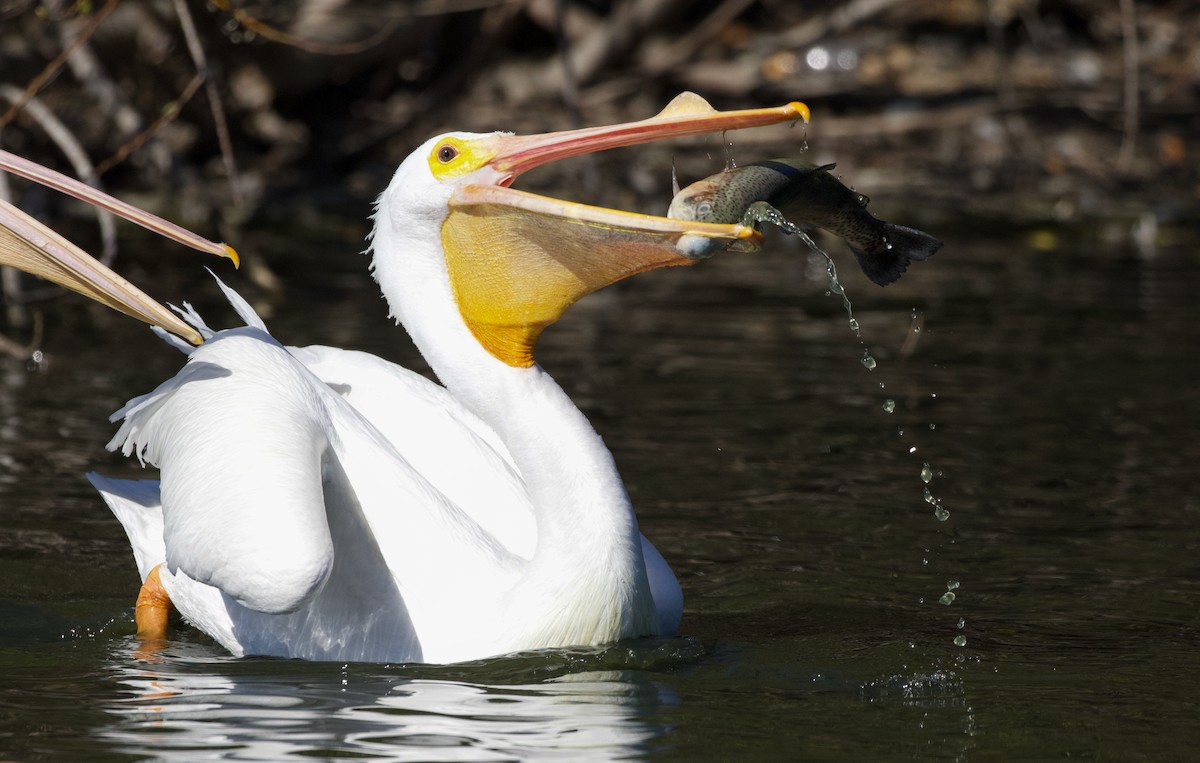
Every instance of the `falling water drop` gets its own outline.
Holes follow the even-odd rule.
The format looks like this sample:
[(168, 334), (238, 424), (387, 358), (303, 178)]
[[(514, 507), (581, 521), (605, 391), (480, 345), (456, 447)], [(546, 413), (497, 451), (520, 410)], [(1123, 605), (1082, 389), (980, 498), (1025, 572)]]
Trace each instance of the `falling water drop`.
[[(742, 225), (753, 226), (765, 222), (777, 226), (786, 233), (799, 236), (814, 254), (820, 255), (824, 260), (829, 278), (830, 293), (840, 295), (849, 320), (850, 327), (861, 344), (864, 340), (861, 333), (860, 326), (853, 313), (853, 307), (838, 278), (837, 270), (833, 260), (803, 229), (787, 220), (782, 213), (764, 201), (752, 203), (743, 216)], [(727, 164), (733, 167), (731, 149), (727, 154)], [(870, 369), (874, 367), (872, 360), (872, 365), (866, 366)]]
[(945, 522), (950, 517), (950, 512), (943, 507), (939, 506), (935, 509), (934, 515), (937, 520), (941, 522)]
[(953, 643), (957, 646), (962, 647), (966, 645), (967, 641), (966, 637), (962, 634), (959, 634), (954, 638)]
[(887, 399), (883, 405), (883, 410), (888, 413), (893, 413), (895, 409), (896, 405), (895, 401), (892, 399)]
[(923, 464), (920, 475), (923, 482), (928, 484), (932, 481), (933, 473), (930, 464), (926, 462)]
[(944, 605), (950, 605), (955, 600), (956, 596), (952, 591), (947, 591), (940, 597), (939, 602)]
[(869, 350), (864, 349), (863, 355), (861, 359), (861, 364), (869, 370), (874, 370), (877, 366), (877, 361), (870, 354)]

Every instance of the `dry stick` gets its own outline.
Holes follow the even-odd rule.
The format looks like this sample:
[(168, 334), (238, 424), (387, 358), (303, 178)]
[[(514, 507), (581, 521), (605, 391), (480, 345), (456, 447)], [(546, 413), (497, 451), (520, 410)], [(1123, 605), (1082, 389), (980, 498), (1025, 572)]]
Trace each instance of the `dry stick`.
[(798, 47), (806, 45), (830, 34), (841, 32), (887, 10), (893, 6), (901, 3), (905, 0), (852, 0), (848, 3), (834, 7), (830, 12), (786, 31), (774, 42), (784, 47)]
[[(24, 98), (24, 113), (38, 124), (65, 155), (79, 179), (96, 188), (101, 188), (98, 171), (93, 165), (89, 156), (66, 125), (36, 97), (28, 97), (18, 88), (7, 85), (0, 85), (0, 96), (11, 101)], [(95, 206), (90, 206), (96, 215), (101, 235), (101, 261), (106, 265), (112, 265), (117, 249), (116, 226), (111, 214)]]
[(706, 17), (680, 38), (673, 43), (664, 52), (647, 63), (648, 73), (657, 75), (667, 71), (694, 58), (698, 50), (707, 44), (740, 15), (754, 0), (725, 0)]
[(192, 18), (183, 0), (172, 0), (191, 56), (198, 72), (203, 75), (206, 92), (225, 166), (232, 199), (235, 205), (240, 206), (242, 201), (240, 185), (226, 118), (215, 83), (208, 75), (209, 70), (206, 57)]
[[(579, 83), (588, 83), (599, 70), (614, 58), (633, 49), (646, 30), (651, 28), (681, 4), (672, 0), (632, 0), (616, 5), (605, 23), (596, 25), (586, 34), (574, 43), (570, 52), (571, 71)], [(542, 87), (548, 90), (560, 90), (565, 72), (558, 68), (545, 69)]]
[(396, 16), (365, 40), (351, 43), (328, 44), (302, 38), (267, 25), (242, 9), (234, 8), (225, 0), (211, 0), (212, 4), (229, 15), (240, 25), (257, 35), (267, 40), (316, 54), (327, 55), (346, 55), (360, 53), (377, 45), (389, 36), (399, 25), (404, 16)]
[(4, 115), (0, 117), (0, 129), (10, 123), (26, 104), (48, 81), (63, 65), (75, 50), (92, 36), (100, 24), (115, 8), (119, 0), (110, 0), (102, 8), (95, 13), (78, 36), (33, 79), (24, 90), (22, 98), (15, 102)]
[(96, 166), (96, 172), (101, 175), (124, 161), (133, 153), (139, 149), (155, 136), (164, 126), (176, 119), (181, 112), (183, 106), (191, 100), (205, 79), (203, 74), (197, 73), (192, 78), (177, 99), (167, 104), (163, 111), (161, 116), (141, 132), (123, 145), (112, 155)]
[(489, 60), (496, 40), (522, 9), (519, 4), (508, 2), (494, 4), (484, 13), (478, 40), (438, 75), (434, 81), (414, 95), (404, 112), (389, 119), (386, 124), (380, 124), (343, 139), (340, 144), (340, 151), (346, 155), (352, 155), (365, 151), (394, 134), (409, 124), (413, 115), (432, 110), (443, 100), (443, 93), (454, 92)]
[(125, 94), (106, 72), (105, 66), (97, 56), (89, 43), (73, 44), (86, 24), (81, 20), (76, 20), (60, 25), (59, 38), (63, 46), (73, 48), (66, 64), (83, 91), (93, 99), (103, 115), (114, 124), (120, 137), (125, 138), (135, 133), (143, 122), (142, 117), (129, 102)]
[(1133, 162), (1139, 125), (1139, 49), (1136, 14), (1133, 0), (1120, 0), (1119, 4), (1121, 16), (1124, 57), (1124, 116), (1122, 140), (1119, 151), (1117, 165), (1118, 171), (1124, 173), (1129, 171)]

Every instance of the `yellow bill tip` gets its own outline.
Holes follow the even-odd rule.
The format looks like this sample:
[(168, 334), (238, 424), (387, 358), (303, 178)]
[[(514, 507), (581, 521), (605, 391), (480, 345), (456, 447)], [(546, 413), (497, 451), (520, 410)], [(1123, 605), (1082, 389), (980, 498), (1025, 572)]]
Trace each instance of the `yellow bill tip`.
[(792, 101), (784, 107), (796, 113), (796, 118), (802, 119), (805, 124), (808, 124), (810, 120), (810, 109), (805, 103), (797, 101)]
[(240, 256), (235, 249), (227, 244), (219, 244), (223, 250), (222, 255), (232, 261), (235, 269), (240, 269)]

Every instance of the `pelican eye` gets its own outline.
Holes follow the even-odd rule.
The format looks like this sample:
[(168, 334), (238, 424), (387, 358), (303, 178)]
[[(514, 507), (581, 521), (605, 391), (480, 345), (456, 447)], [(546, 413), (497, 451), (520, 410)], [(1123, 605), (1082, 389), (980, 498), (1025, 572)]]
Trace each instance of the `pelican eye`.
[(437, 157), (440, 162), (444, 164), (448, 164), (458, 157), (459, 153), (458, 149), (452, 145), (448, 144), (444, 144), (437, 149)]

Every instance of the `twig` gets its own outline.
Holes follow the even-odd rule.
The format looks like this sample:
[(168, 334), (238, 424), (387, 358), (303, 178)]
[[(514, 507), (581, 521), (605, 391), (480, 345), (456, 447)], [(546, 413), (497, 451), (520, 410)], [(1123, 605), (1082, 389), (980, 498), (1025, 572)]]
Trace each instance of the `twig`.
[(320, 55), (347, 55), (360, 53), (377, 45), (389, 36), (399, 25), (403, 16), (394, 17), (377, 31), (364, 40), (350, 43), (329, 44), (303, 38), (275, 28), (259, 20), (244, 10), (232, 7), (227, 0), (210, 0), (214, 6), (227, 13), (240, 25), (266, 40)]
[(145, 129), (122, 146), (113, 154), (96, 166), (96, 172), (102, 175), (125, 160), (149, 141), (167, 124), (175, 120), (181, 112), (183, 106), (191, 100), (204, 80), (204, 74), (196, 73), (176, 100), (169, 103), (163, 110), (162, 115)]
[[(41, 127), (67, 158), (79, 178), (93, 187), (101, 188), (99, 174), (86, 152), (66, 125), (36, 97), (26, 97), (26, 93), (11, 85), (0, 85), (0, 96), (10, 101), (25, 98), (24, 113)], [(112, 265), (117, 249), (116, 227), (112, 216), (103, 210), (93, 206), (101, 234), (101, 261), (107, 265)]]
[(902, 0), (851, 0), (851, 2), (838, 6), (826, 14), (786, 31), (777, 42), (782, 47), (801, 47), (829, 35), (841, 32), (904, 1)]
[[(606, 23), (596, 26), (574, 44), (570, 53), (570, 70), (580, 84), (589, 82), (602, 67), (615, 57), (633, 48), (642, 37), (645, 30), (652, 27), (661, 19), (679, 6), (669, 0), (630, 0), (624, 3), (616, 4)], [(565, 71), (559, 67), (546, 70), (543, 88), (550, 90), (561, 90)]]
[(100, 10), (96, 11), (77, 37), (58, 54), (26, 87), (21, 98), (12, 104), (7, 112), (0, 116), (0, 129), (10, 123), (30, 99), (39, 92), (49, 80), (63, 65), (77, 48), (92, 36), (100, 24), (117, 5), (119, 0), (109, 0)]
[(206, 57), (192, 18), (184, 0), (172, 0), (191, 56), (199, 74), (203, 76), (207, 99), (212, 113), (233, 202), (237, 206), (241, 205), (242, 199), (238, 174), (227, 122), (220, 96), (215, 84), (208, 75), (209, 69)]
[(704, 19), (671, 45), (667, 50), (647, 63), (646, 67), (651, 74), (660, 74), (694, 58), (697, 51), (715, 37), (745, 10), (754, 0), (725, 0)]
[(102, 114), (110, 119), (117, 129), (119, 137), (125, 138), (137, 132), (143, 120), (140, 114), (129, 102), (124, 93), (108, 74), (105, 67), (88, 42), (77, 43), (86, 25), (80, 18), (61, 24), (58, 34), (62, 45), (73, 49), (66, 63), (72, 74), (83, 90), (95, 100)]
[(484, 14), (477, 42), (471, 46), (450, 65), (445, 68), (428, 86), (415, 93), (403, 113), (390, 117), (386, 124), (379, 124), (343, 139), (339, 149), (346, 155), (356, 154), (368, 149), (404, 128), (414, 115), (434, 110), (444, 101), (443, 93), (458, 91), (462, 86), (486, 61), (494, 59), (494, 46), (504, 30), (516, 17), (522, 6), (512, 2), (493, 3)]

